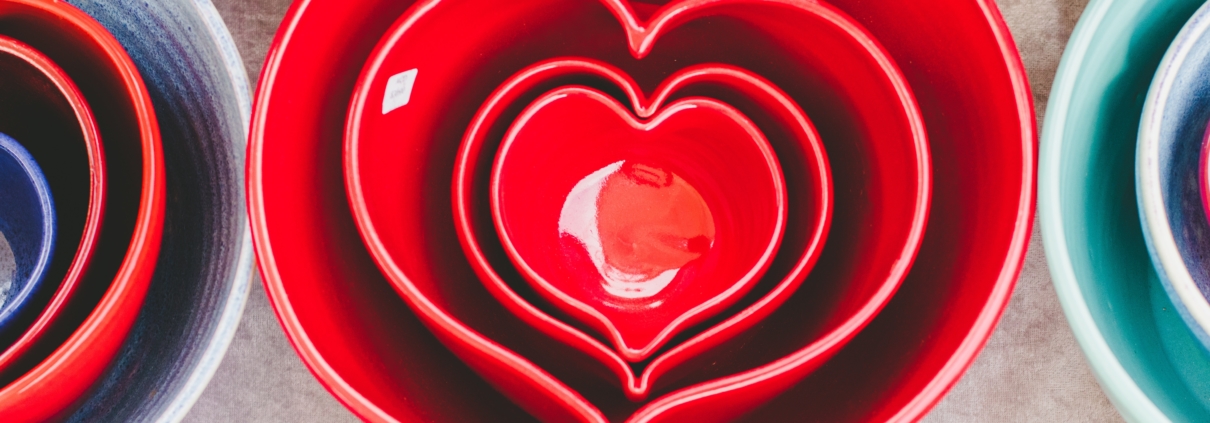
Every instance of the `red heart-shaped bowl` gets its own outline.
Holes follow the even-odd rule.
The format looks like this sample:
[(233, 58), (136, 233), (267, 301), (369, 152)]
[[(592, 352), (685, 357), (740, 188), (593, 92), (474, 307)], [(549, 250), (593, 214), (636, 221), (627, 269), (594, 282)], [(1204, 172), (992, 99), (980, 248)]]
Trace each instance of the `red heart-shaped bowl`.
[(607, 368), (597, 372), (616, 375), (631, 399), (644, 399), (654, 385), (667, 385), (665, 375), (686, 364), (718, 360), (721, 352), (735, 349), (720, 344), (732, 339), (771, 313), (795, 292), (817, 259), (831, 218), (832, 190), (828, 163), (816, 130), (798, 106), (786, 94), (758, 76), (734, 67), (719, 65), (691, 66), (671, 76), (660, 86), (650, 104), (661, 104), (669, 99), (706, 94), (739, 106), (757, 119), (784, 165), (790, 215), (779, 255), (784, 255), (775, 272), (725, 319), (664, 352), (639, 369), (640, 377), (615, 351), (530, 303), (521, 293), (526, 293), (525, 286), (516, 291), (500, 276), (510, 274), (503, 249), (491, 229), (493, 225), (486, 207), (488, 168), (485, 164), (495, 150), (487, 139), (501, 140), (509, 119), (519, 112), (519, 99), (533, 97), (547, 87), (577, 82), (596, 82), (624, 91), (635, 110), (642, 110), (647, 101), (635, 82), (616, 68), (600, 62), (581, 59), (556, 59), (530, 66), (501, 85), (476, 113), (462, 143), (455, 166), (453, 201), (456, 229), (471, 265), (490, 293), (523, 321), (559, 341), (572, 346)]
[(585, 86), (563, 86), (538, 98), (517, 117), (500, 146), (493, 171), (491, 205), (498, 234), (510, 257), (533, 287), (548, 301), (611, 340), (623, 357), (632, 362), (644, 361), (672, 337), (734, 303), (760, 279), (775, 255), (785, 227), (786, 193), (780, 166), (764, 134), (740, 110), (706, 96), (685, 98), (632, 111), (607, 94)]
[[(822, 420), (826, 421), (913, 420), (920, 418), (958, 379), (991, 333), (1017, 277), (1032, 224), (1034, 167), (1033, 111), (1028, 84), (1013, 43), (993, 2), (980, 0), (896, 1), (871, 2), (849, 0), (832, 2), (871, 30), (900, 64), (917, 97), (929, 132), (934, 178), (930, 226), (913, 270), (886, 309), (830, 363), (754, 414), (761, 421)], [(261, 76), (249, 148), (248, 181), (249, 207), (261, 273), (278, 317), (303, 361), (336, 398), (364, 419), (375, 421), (523, 421), (531, 418), (450, 354), (395, 293), (363, 247), (347, 205), (341, 159), (346, 107), (361, 68), (380, 37), (412, 3), (404, 1), (359, 1), (313, 0), (292, 5)], [(444, 206), (432, 213), (449, 213)]]
[(20, 41), (45, 54), (65, 71), (91, 106), (100, 133), (106, 164), (107, 191), (101, 233), (90, 265), (64, 315), (33, 350), (10, 368), (12, 375), (0, 392), (0, 421), (47, 421), (70, 411), (73, 404), (92, 386), (118, 351), (139, 312), (154, 269), (162, 232), (164, 200), (164, 172), (158, 127), (150, 100), (135, 66), (115, 39), (98, 23), (69, 4), (49, 0), (0, 0), (0, 34)]
[[(722, 420), (742, 413), (777, 395), (823, 362), (878, 312), (906, 274), (920, 241), (927, 209), (929, 172), (924, 129), (909, 90), (894, 65), (860, 27), (832, 8), (813, 2), (755, 1), (685, 1), (655, 12), (649, 24), (638, 24), (627, 4), (609, 1), (554, 2), (545, 0), (511, 2), (508, 7), (471, 0), (428, 2), (400, 20), (368, 63), (351, 105), (345, 155), (353, 213), (373, 256), (401, 294), (455, 352), (523, 406), (550, 421), (572, 415), (592, 419), (631, 414), (635, 421), (688, 417)], [(456, 139), (472, 116), (461, 104), (482, 103), (487, 95), (464, 87), (494, 87), (544, 55), (588, 54), (613, 63), (653, 87), (650, 74), (672, 73), (687, 66), (720, 62), (766, 75), (793, 98), (813, 100), (807, 111), (827, 118), (820, 132), (833, 161), (836, 190), (861, 194), (836, 197), (836, 218), (823, 253), (827, 263), (772, 316), (781, 322), (756, 331), (725, 360), (701, 364), (683, 384), (658, 392), (663, 396), (645, 404), (620, 401), (622, 390), (601, 389), (575, 380), (586, 372), (568, 368), (566, 355), (529, 339), (533, 329), (497, 314), (490, 298), (467, 274), (467, 265), (447, 256), (449, 217), (434, 214), (432, 185), (446, 182), (453, 171), (456, 148), (440, 140)], [(379, 107), (394, 102), (392, 80), (409, 73), (414, 77), (407, 104), (398, 108)], [(476, 10), (493, 9), (475, 24), (475, 31), (451, 33), (451, 23)], [(504, 46), (494, 45), (500, 33), (507, 33), (522, 16), (527, 29)], [(635, 26), (622, 32), (631, 40), (618, 35), (618, 20)], [(428, 47), (443, 42), (440, 54), (426, 54)], [(779, 29), (771, 35), (751, 28)]]
[(19, 323), (16, 330), (0, 334), (0, 346), (5, 346), (0, 356), (0, 376), (25, 355), (62, 316), (88, 268), (99, 238), (105, 202), (106, 178), (104, 154), (99, 132), (91, 110), (83, 95), (62, 69), (40, 52), (17, 40), (0, 35), (0, 110), (0, 132), (16, 134), (39, 163), (48, 180), (54, 199), (58, 232), (56, 242), (57, 248), (46, 277), (50, 280), (61, 280), (54, 293), (33, 300), (42, 311)]

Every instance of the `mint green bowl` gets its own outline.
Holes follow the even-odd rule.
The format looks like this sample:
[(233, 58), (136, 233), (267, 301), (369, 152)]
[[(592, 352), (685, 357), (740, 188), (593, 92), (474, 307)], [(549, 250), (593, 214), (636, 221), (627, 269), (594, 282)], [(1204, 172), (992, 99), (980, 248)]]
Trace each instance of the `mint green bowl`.
[(1191, 0), (1093, 0), (1085, 10), (1066, 48), (1050, 97), (1041, 138), (1039, 177), (1039, 218), (1051, 274), (1065, 314), (1099, 382), (1122, 415), (1132, 422), (1210, 421), (1210, 360), (1172, 305), (1157, 277), (1144, 242), (1135, 194), (1135, 150), (1143, 102), (1161, 58), (1181, 27), (1203, 2)]

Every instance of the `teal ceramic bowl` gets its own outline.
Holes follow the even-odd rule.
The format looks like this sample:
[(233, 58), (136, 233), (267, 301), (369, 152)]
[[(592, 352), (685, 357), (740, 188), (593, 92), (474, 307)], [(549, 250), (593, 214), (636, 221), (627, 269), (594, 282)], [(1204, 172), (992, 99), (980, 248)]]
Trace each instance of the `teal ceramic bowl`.
[(1095, 374), (1110, 399), (1127, 420), (1141, 422), (1210, 421), (1210, 359), (1177, 312), (1153, 269), (1143, 235), (1135, 195), (1135, 151), (1144, 98), (1166, 49), (1203, 1), (1191, 0), (1094, 0), (1089, 4), (1070, 39), (1053, 86), (1041, 139), (1039, 178), (1039, 218), (1052, 277), (1067, 318)]
[(1210, 349), (1210, 301), (1206, 298), (1210, 293), (1210, 227), (1201, 200), (1199, 159), (1210, 113), (1210, 77), (1210, 3), (1203, 5), (1185, 25), (1171, 45), (1160, 64), (1145, 100), (1138, 138), (1136, 173), (1138, 203), (1145, 239), (1160, 280), (1177, 310), (1202, 344)]

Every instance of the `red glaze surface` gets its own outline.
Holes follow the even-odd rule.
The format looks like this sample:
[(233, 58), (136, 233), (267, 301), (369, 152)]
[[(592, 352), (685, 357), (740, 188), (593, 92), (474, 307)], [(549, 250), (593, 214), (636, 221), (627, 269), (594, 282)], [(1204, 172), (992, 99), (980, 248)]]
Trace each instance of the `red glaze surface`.
[[(350, 113), (347, 152), (350, 197), (361, 231), (377, 262), (400, 293), (456, 354), (525, 408), (548, 420), (567, 418), (659, 420), (683, 411), (711, 420), (725, 420), (748, 411), (800, 380), (855, 334), (888, 300), (912, 262), (921, 234), (929, 201), (926, 140), (911, 94), (878, 46), (842, 15), (817, 3), (769, 1), (685, 2), (656, 13), (650, 26), (658, 31), (630, 28), (647, 39), (624, 44), (617, 34), (618, 17), (633, 23), (628, 5), (614, 2), (561, 3), (560, 15), (546, 13), (556, 6), (542, 1), (512, 2), (508, 8), (471, 1), (451, 1), (420, 5), (387, 36), (365, 70)], [(812, 109), (825, 116), (829, 154), (846, 160), (836, 186), (858, 194), (843, 201), (844, 227), (834, 231), (823, 254), (828, 265), (771, 317), (779, 323), (752, 333), (725, 359), (699, 364), (681, 384), (660, 390), (661, 397), (646, 403), (630, 403), (614, 391), (580, 380), (592, 375), (564, 352), (533, 341), (534, 329), (497, 313), (498, 305), (473, 287), (473, 278), (457, 257), (445, 256), (450, 224), (432, 210), (436, 185), (446, 181), (452, 170), (454, 146), (432, 141), (453, 139), (470, 116), (455, 114), (485, 97), (466, 87), (498, 87), (503, 77), (544, 56), (577, 53), (611, 61), (649, 87), (661, 82), (654, 75), (698, 64), (724, 61), (778, 77), (778, 86), (813, 102)], [(396, 102), (391, 80), (408, 73), (415, 77), (408, 103), (397, 110), (380, 106)], [(451, 39), (450, 22), (475, 10), (493, 10), (467, 31)], [(500, 34), (518, 26), (519, 15), (526, 18), (527, 36), (514, 38), (507, 47), (496, 45)], [(750, 45), (773, 45), (795, 40), (783, 50), (752, 52)], [(391, 212), (385, 223), (377, 226), (363, 213)], [(483, 63), (494, 63), (490, 72), (469, 72)], [(775, 37), (751, 28), (776, 28)], [(425, 54), (439, 43), (442, 54)], [(381, 256), (381, 252), (407, 252), (402, 255)], [(666, 45), (683, 47), (677, 50), (659, 50)], [(539, 364), (528, 360), (554, 357)]]
[[(752, 421), (913, 421), (924, 415), (965, 371), (995, 326), (1018, 275), (1032, 225), (1035, 140), (1032, 103), (1027, 80), (1013, 43), (995, 5), (990, 0), (882, 1), (834, 0), (880, 38), (912, 84), (928, 127), (935, 175), (929, 232), (913, 270), (887, 308), (845, 349), (820, 370), (752, 415)], [(294, 4), (280, 32), (261, 78), (249, 151), (249, 206), (260, 267), (270, 298), (287, 333), (306, 364), (332, 393), (359, 416), (371, 421), (524, 421), (528, 417), (448, 353), (395, 295), (361, 245), (346, 205), (340, 157), (346, 103), (361, 67), (381, 34), (413, 3), (405, 1), (357, 1), (313, 0)]]
[(1209, 125), (1204, 136), (1199, 161), (1199, 172), (1200, 190), (1204, 209), (1206, 213), (1207, 219), (1210, 219), (1210, 169), (1207, 168), (1210, 167), (1210, 127)]
[(633, 362), (645, 360), (673, 336), (732, 304), (748, 291), (764, 273), (777, 250), (785, 225), (785, 188), (779, 164), (761, 130), (738, 110), (710, 98), (694, 97), (637, 108), (638, 116), (604, 93), (584, 86), (569, 86), (546, 93), (523, 111), (505, 136), (493, 168), (491, 204), (496, 227), (506, 251), (528, 281), (551, 303), (609, 338), (623, 358)]
[[(787, 95), (757, 76), (737, 68), (721, 65), (690, 66), (667, 79), (649, 102), (634, 81), (615, 68), (596, 61), (567, 58), (538, 63), (513, 76), (491, 95), (472, 121), (458, 153), (453, 184), (454, 217), (460, 240), (474, 270), (492, 295), (526, 323), (560, 342), (567, 343), (607, 368), (596, 372), (616, 375), (630, 400), (644, 399), (655, 385), (669, 386), (667, 375), (684, 377), (684, 366), (696, 366), (719, 359), (745, 339), (737, 336), (776, 309), (795, 292), (818, 257), (831, 217), (832, 192), (828, 164), (819, 136), (803, 112)], [(636, 369), (609, 347), (534, 306), (503, 279), (512, 265), (499, 257), (505, 254), (496, 237), (487, 204), (487, 162), (495, 149), (486, 139), (502, 140), (508, 121), (500, 116), (520, 113), (518, 98), (535, 97), (541, 87), (575, 81), (587, 82), (594, 78), (614, 88), (621, 88), (636, 110), (649, 110), (648, 104), (660, 104), (671, 98), (682, 98), (688, 95), (710, 95), (730, 98), (761, 119), (761, 125), (786, 168), (790, 218), (784, 243), (791, 248), (781, 249), (783, 277), (771, 276), (739, 307), (726, 319), (696, 334)], [(552, 359), (565, 362), (566, 356)]]
[(0, 390), (0, 422), (43, 422), (71, 412), (73, 404), (92, 386), (118, 351), (139, 312), (154, 268), (162, 233), (164, 198), (164, 175), (159, 133), (152, 106), (137, 70), (117, 41), (98, 23), (65, 2), (46, 0), (0, 0), (0, 34), (22, 41), (46, 55), (64, 70), (90, 104), (102, 139), (106, 165), (107, 195), (101, 232), (89, 269), (64, 313), (66, 317), (54, 324), (48, 333), (45, 350), (40, 344), (16, 364), (26, 370)]
[[(58, 194), (55, 204), (64, 247), (79, 240), (75, 248), (64, 248), (55, 257), (48, 278), (62, 275), (62, 280), (44, 308), (22, 332), (9, 339), (0, 340), (0, 345), (8, 345), (0, 355), (0, 375), (4, 374), (40, 341), (50, 328), (58, 321), (87, 271), (100, 234), (105, 202), (105, 161), (99, 131), (90, 108), (83, 95), (62, 69), (41, 53), (18, 41), (0, 34), (0, 54), (9, 56), (29, 69), (19, 74), (11, 71), (8, 60), (0, 60), (0, 72), (17, 91), (32, 90), (18, 94), (0, 87), (4, 93), (2, 103), (9, 106), (46, 112), (33, 105), (44, 104), (59, 106), (53, 116), (15, 116), (18, 112), (1, 105), (0, 132), (9, 133), (14, 131), (31, 134), (26, 140), (37, 140), (34, 149), (42, 158), (41, 163), (55, 185), (52, 192)], [(76, 123), (69, 136), (43, 136), (33, 135), (46, 132), (46, 125), (64, 125), (68, 123)], [(28, 70), (35, 70), (38, 75), (37, 79), (14, 81), (20, 74), (32, 75)], [(76, 180), (59, 182), (59, 177), (49, 173), (62, 173)], [(53, 92), (43, 92), (34, 87), (52, 87)], [(87, 166), (86, 170), (72, 167)], [(68, 142), (74, 145), (59, 145)]]

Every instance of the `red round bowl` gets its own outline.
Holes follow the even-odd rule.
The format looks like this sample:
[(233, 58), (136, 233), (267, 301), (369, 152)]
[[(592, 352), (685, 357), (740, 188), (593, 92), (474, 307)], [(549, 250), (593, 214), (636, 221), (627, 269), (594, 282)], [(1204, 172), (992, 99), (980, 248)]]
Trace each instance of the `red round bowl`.
[[(891, 302), (859, 336), (817, 372), (753, 414), (754, 421), (912, 421), (920, 418), (947, 392), (979, 352), (1001, 314), (1019, 272), (1031, 228), (1034, 203), (1035, 139), (1031, 94), (1016, 49), (994, 4), (990, 0), (882, 1), (841, 0), (832, 2), (867, 27), (899, 63), (919, 102), (929, 134), (934, 178), (928, 230), (913, 269)], [(347, 205), (340, 158), (347, 102), (361, 68), (380, 37), (412, 2), (315, 0), (292, 5), (261, 76), (249, 146), (248, 179), (249, 209), (261, 273), (277, 315), (303, 361), (335, 396), (361, 418), (373, 421), (523, 421), (531, 418), (448, 352), (397, 296), (361, 243)], [(449, 212), (441, 206), (433, 214)]]
[(62, 69), (41, 53), (15, 39), (0, 35), (0, 101), (0, 132), (18, 134), (41, 165), (46, 174), (54, 195), (59, 232), (57, 243), (58, 247), (47, 278), (62, 280), (40, 312), (27, 324), (19, 324), (20, 330), (0, 335), (0, 345), (6, 346), (0, 356), (0, 376), (4, 374), (40, 341), (62, 316), (87, 271), (100, 234), (105, 202), (105, 163), (99, 131), (90, 109), (82, 94)]
[[(812, 371), (864, 326), (890, 298), (910, 266), (921, 239), (928, 206), (928, 157), (923, 125), (910, 92), (894, 64), (860, 26), (828, 6), (812, 2), (760, 1), (685, 1), (663, 8), (635, 12), (619, 1), (558, 2), (550, 0), (499, 2), (468, 0), (422, 2), (384, 37), (361, 75), (347, 125), (346, 168), (354, 175), (349, 188), (354, 217), (377, 263), (407, 302), (453, 351), (516, 402), (545, 420), (628, 416), (631, 421), (724, 420), (741, 414), (776, 396)], [(439, 185), (448, 183), (458, 147), (456, 141), (480, 104), (511, 75), (542, 59), (583, 55), (618, 66), (648, 89), (683, 67), (721, 62), (764, 76), (803, 105), (818, 124), (829, 155), (837, 191), (855, 194), (837, 197), (833, 224), (820, 263), (802, 289), (750, 333), (731, 359), (705, 363), (681, 384), (654, 393), (659, 397), (647, 402), (629, 402), (622, 389), (567, 385), (584, 371), (563, 370), (565, 363), (533, 363), (527, 357), (558, 356), (524, 334), (534, 331), (507, 317), (472, 277), (464, 258), (448, 254), (452, 226), (448, 215), (435, 214)], [(406, 105), (396, 108), (394, 79), (410, 73), (414, 78)], [(502, 45), (499, 34), (526, 28)], [(483, 10), (467, 32), (465, 20)]]
[[(739, 335), (762, 320), (794, 294), (818, 258), (832, 215), (832, 184), (828, 162), (815, 127), (792, 99), (763, 79), (741, 69), (716, 64), (688, 67), (667, 78), (650, 104), (663, 104), (667, 99), (691, 96), (713, 96), (746, 111), (768, 137), (783, 166), (791, 219), (787, 223), (779, 266), (742, 301), (707, 329), (688, 333), (675, 345), (636, 369), (603, 343), (541, 309), (542, 302), (530, 303), (527, 286), (518, 283), (516, 290), (501, 275), (512, 276), (486, 207), (488, 168), (486, 164), (494, 152), (492, 140), (502, 139), (507, 124), (518, 111), (516, 106), (550, 86), (579, 82), (598, 82), (625, 92), (639, 111), (647, 101), (635, 82), (616, 68), (600, 62), (581, 59), (555, 59), (530, 66), (513, 77), (495, 91), (472, 120), (456, 158), (452, 195), (456, 227), (464, 252), (479, 278), (494, 297), (530, 326), (539, 329), (549, 337), (572, 346), (589, 357), (578, 360), (585, 371), (603, 365), (596, 373), (615, 376), (632, 400), (644, 399), (655, 386), (668, 386), (676, 369), (721, 359), (745, 339)], [(532, 358), (544, 365), (566, 361), (568, 355)]]
[(50, 58), (66, 72), (91, 106), (101, 136), (106, 164), (107, 195), (101, 233), (90, 265), (61, 322), (53, 326), (47, 337), (47, 355), (37, 354), (16, 364), (24, 371), (0, 390), (0, 421), (48, 421), (71, 411), (72, 405), (92, 386), (119, 350), (139, 312), (154, 269), (162, 232), (165, 180), (159, 134), (153, 108), (137, 69), (115, 39), (99, 24), (71, 5), (54, 0), (0, 0), (0, 33), (30, 45)]
[[(327, 10), (321, 2), (298, 6), (283, 32), (283, 39), (307, 45), (303, 60), (289, 55), (289, 48), (280, 46), (273, 54), (261, 89), (249, 166), (249, 198), (264, 276), (283, 321), (305, 359), (343, 400), (365, 416), (403, 416), (422, 411), (407, 404), (430, 404), (430, 399), (443, 394), (426, 383), (418, 368), (436, 372), (441, 368), (437, 363), (418, 364), (409, 354), (409, 369), (390, 370), (378, 365), (361, 367), (353, 363), (368, 363), (363, 357), (398, 357), (399, 350), (422, 348), (420, 340), (407, 341), (407, 331), (425, 330), (414, 324), (401, 326), (402, 319), (390, 319), (402, 304), (382, 298), (374, 267), (362, 268), (368, 262), (363, 250), (343, 237), (351, 223), (344, 209), (334, 203), (345, 196), (332, 190), (330, 178), (339, 178), (339, 166), (320, 159), (339, 154), (339, 147), (327, 146), (339, 137), (339, 124), (324, 123), (324, 112), (341, 109), (331, 104), (340, 94), (306, 81), (317, 75), (341, 75), (339, 68), (325, 68), (324, 63), (360, 63), (366, 50), (340, 33), (361, 34), (362, 29), (382, 30), (371, 24), (383, 10), (369, 10), (370, 15), (341, 15), (341, 6)], [(321, 10), (325, 25), (348, 25), (312, 39), (306, 28), (306, 10)], [(477, 411), (477, 407), (453, 407), (463, 418)], [(363, 283), (328, 286), (328, 280), (358, 280)], [(308, 332), (301, 329), (337, 328), (342, 332)], [(389, 332), (373, 321), (395, 321)], [(289, 93), (274, 91), (277, 84), (292, 87)], [(392, 399), (403, 393), (409, 397), (406, 405)], [(477, 394), (463, 386), (462, 391), (448, 395)], [(310, 66), (304, 74), (285, 70)], [(289, 266), (276, 266), (277, 259), (289, 260)], [(313, 333), (325, 338), (320, 342), (311, 342)], [(834, 103), (819, 102), (817, 110)], [(306, 313), (294, 313), (295, 309), (306, 309)]]

